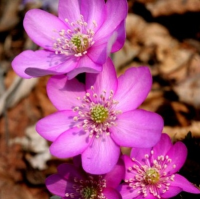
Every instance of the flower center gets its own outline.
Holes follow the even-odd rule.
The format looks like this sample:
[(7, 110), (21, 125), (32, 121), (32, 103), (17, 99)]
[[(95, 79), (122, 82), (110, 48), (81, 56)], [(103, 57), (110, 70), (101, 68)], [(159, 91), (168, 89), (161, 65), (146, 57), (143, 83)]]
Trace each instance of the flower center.
[(96, 189), (92, 187), (87, 186), (85, 187), (80, 191), (80, 196), (81, 194), (82, 198), (87, 199), (95, 199), (97, 195), (97, 190)]
[(90, 113), (91, 115), (91, 119), (97, 123), (102, 123), (106, 121), (108, 117), (109, 112), (108, 112), (107, 108), (106, 108), (102, 105), (98, 104), (92, 108)]
[(89, 199), (108, 199), (104, 196), (103, 191), (105, 187), (106, 189), (106, 180), (100, 175), (96, 175), (98, 176), (88, 176), (88, 178), (86, 179), (80, 179), (74, 178), (73, 181), (72, 189), (74, 189), (71, 193), (69, 192), (64, 195), (68, 198)]
[(160, 178), (160, 175), (158, 171), (156, 171), (158, 170), (154, 168), (151, 168), (147, 169), (145, 176), (145, 181), (149, 184), (157, 184), (155, 183), (159, 182)]
[(121, 113), (121, 111), (115, 109), (115, 105), (119, 103), (113, 99), (113, 95), (114, 95), (113, 91), (111, 90), (109, 95), (108, 96), (106, 91), (104, 91), (99, 95), (98, 95), (94, 92), (94, 88), (92, 85), (91, 89), (91, 93), (86, 93), (86, 95), (82, 98), (84, 99), (78, 98), (77, 99), (81, 101), (81, 105), (74, 108), (73, 111), (77, 111), (77, 116), (74, 117), (75, 125), (76, 126), (83, 129), (85, 132), (89, 132), (89, 137), (93, 137), (94, 135), (97, 139), (98, 138), (103, 134), (110, 135), (109, 130), (110, 126), (116, 125), (117, 115)]
[(89, 28), (88, 29), (88, 25), (84, 20), (84, 19), (82, 15), (80, 15), (80, 19), (75, 22), (71, 22), (71, 24), (66, 18), (65, 21), (69, 29), (65, 30), (64, 29), (58, 32), (59, 36), (58, 38), (54, 38), (53, 49), (55, 50), (55, 54), (63, 54), (67, 56), (73, 55), (77, 57), (79, 57), (87, 53), (87, 49), (93, 45), (94, 43), (93, 39), (94, 33), (94, 29), (95, 29), (97, 25), (95, 21), (93, 21), (93, 29)]
[[(151, 194), (155, 197), (159, 199), (161, 198), (161, 195), (169, 190), (170, 182), (175, 180), (174, 179), (174, 178), (176, 176), (165, 171), (169, 164), (171, 166), (172, 159), (171, 159), (166, 155), (167, 156), (162, 155), (157, 157), (157, 159), (153, 159), (152, 154), (155, 152), (152, 150), (150, 155), (146, 154), (145, 156), (144, 154), (144, 160), (143, 158), (142, 163), (133, 158), (132, 159), (133, 163), (134, 162), (133, 166), (129, 167), (128, 171), (132, 173), (134, 175), (129, 179), (125, 180), (125, 182), (129, 184), (129, 186), (133, 189), (139, 189), (138, 193), (143, 195), (146, 198), (147, 194)], [(173, 165), (174, 168), (177, 165)]]

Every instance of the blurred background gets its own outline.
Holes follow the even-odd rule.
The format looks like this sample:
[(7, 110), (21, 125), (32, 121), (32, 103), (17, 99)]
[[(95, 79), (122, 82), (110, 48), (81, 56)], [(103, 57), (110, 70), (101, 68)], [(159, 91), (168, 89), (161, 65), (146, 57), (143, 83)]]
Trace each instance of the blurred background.
[[(163, 118), (165, 122), (164, 132), (170, 135), (173, 141), (181, 140), (185, 143), (188, 149), (188, 158), (180, 173), (190, 181), (198, 186), (200, 185), (200, 0), (128, 0), (129, 10), (126, 22), (127, 39), (123, 48), (112, 56), (115, 64), (118, 75), (122, 74), (128, 67), (132, 67), (144, 65), (149, 67), (153, 76), (153, 84), (152, 89), (146, 100), (141, 106), (141, 108), (159, 113)], [(38, 8), (42, 9), (57, 15), (57, 10), (58, 0), (0, 0), (0, 199), (47, 199), (51, 196), (46, 189), (44, 183), (46, 176), (56, 172), (56, 166), (63, 162), (72, 160), (60, 160), (50, 155), (48, 149), (49, 144), (35, 132), (35, 124), (39, 119), (48, 115), (56, 111), (46, 95), (46, 83), (49, 77), (26, 80), (19, 77), (12, 71), (11, 62), (14, 57), (24, 50), (29, 49), (36, 50), (40, 48), (30, 40), (23, 28), (23, 19), (25, 14), (29, 9)], [(174, 198), (179, 199), (199, 199), (200, 196), (183, 193)], [(123, 153), (127, 153), (129, 149), (123, 149)]]

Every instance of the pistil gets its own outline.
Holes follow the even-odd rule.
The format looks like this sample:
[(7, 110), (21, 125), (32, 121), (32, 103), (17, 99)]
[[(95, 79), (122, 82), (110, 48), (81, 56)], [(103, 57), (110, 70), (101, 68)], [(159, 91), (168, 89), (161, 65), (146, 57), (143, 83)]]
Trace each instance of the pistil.
[(92, 120), (97, 123), (102, 123), (106, 121), (108, 117), (108, 109), (103, 106), (103, 105), (98, 104), (92, 108), (90, 113), (91, 117)]
[(158, 183), (160, 179), (160, 175), (158, 171), (156, 170), (158, 169), (153, 168), (149, 168), (146, 170), (145, 179), (146, 183), (149, 184), (154, 184)]

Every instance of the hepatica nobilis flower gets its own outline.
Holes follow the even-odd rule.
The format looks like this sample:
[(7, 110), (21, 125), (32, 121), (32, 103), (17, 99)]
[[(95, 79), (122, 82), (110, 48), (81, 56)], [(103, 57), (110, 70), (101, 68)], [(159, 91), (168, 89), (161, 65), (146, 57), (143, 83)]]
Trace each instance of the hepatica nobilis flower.
[(133, 67), (127, 70), (125, 74), (117, 78), (114, 66), (110, 58), (105, 62), (102, 73), (97, 74), (87, 73), (85, 86), (76, 79), (68, 80), (66, 76), (57, 76), (50, 78), (47, 87), (48, 96), (54, 105), (59, 111), (40, 120), (37, 124), (36, 128), (39, 134), (48, 140), (53, 141), (49, 151), (54, 155), (60, 158), (65, 158), (77, 155), (82, 153), (82, 161), (83, 167), (88, 173), (99, 174), (109, 172), (114, 166), (118, 160), (120, 153), (120, 146), (137, 147), (150, 147), (157, 143), (161, 134), (163, 126), (163, 120), (158, 114), (142, 110), (135, 109), (145, 100), (151, 88), (152, 82), (152, 78), (148, 67)]
[(80, 168), (75, 167), (71, 164), (61, 164), (58, 168), (58, 173), (50, 176), (46, 179), (46, 184), (47, 188), (50, 192), (59, 196), (63, 199), (71, 199), (69, 198), (78, 199), (120, 199), (122, 198), (118, 191), (116, 190), (124, 176), (124, 164), (119, 161), (117, 165), (113, 169), (113, 170), (108, 173), (104, 175), (92, 175), (85, 172)]
[(18, 55), (12, 62), (12, 67), (18, 75), (24, 78), (38, 77), (50, 74), (55, 75), (68, 73), (68, 78), (72, 78), (79, 73), (84, 72), (99, 73), (102, 69), (102, 64), (105, 63), (109, 53), (117, 51), (123, 46), (125, 39), (125, 18), (127, 14), (127, 0), (106, 0), (106, 4), (104, 0), (59, 0), (58, 17), (39, 9), (33, 9), (27, 12), (24, 19), (24, 28), (31, 39), (38, 45), (44, 49), (35, 51), (27, 50)]
[(178, 142), (173, 145), (168, 135), (163, 133), (160, 140), (153, 148), (144, 149), (140, 148), (136, 149), (134, 148), (132, 149), (130, 157), (124, 155), (125, 169), (126, 167), (125, 182), (122, 186), (121, 184), (120, 192), (123, 199), (154, 199), (169, 198), (173, 197), (182, 191), (198, 194), (200, 193), (200, 189), (197, 188), (184, 177), (176, 173), (183, 165), (186, 159), (187, 153), (187, 148), (182, 142)]

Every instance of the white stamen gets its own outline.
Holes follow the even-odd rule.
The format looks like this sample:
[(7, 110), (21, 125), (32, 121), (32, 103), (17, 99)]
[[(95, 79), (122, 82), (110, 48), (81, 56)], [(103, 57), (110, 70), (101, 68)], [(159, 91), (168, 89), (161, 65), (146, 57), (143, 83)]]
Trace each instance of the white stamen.
[[(62, 54), (67, 56), (72, 55), (76, 57), (80, 57), (86, 54), (87, 54), (87, 49), (93, 45), (94, 43), (93, 37), (94, 35), (94, 31), (93, 29), (89, 28), (87, 22), (85, 22), (83, 17), (84, 16), (80, 15), (80, 19), (75, 22), (70, 22), (70, 24), (68, 19), (65, 19), (65, 21), (70, 28), (66, 30), (62, 30), (58, 31), (54, 30), (53, 31), (58, 33), (59, 37), (56, 39), (54, 39), (55, 43), (54, 41), (53, 47), (55, 51), (55, 54)], [(93, 21), (94, 27), (94, 29), (98, 26), (97, 25), (95, 21)]]
[[(120, 110), (115, 110), (115, 103), (113, 103), (113, 98), (114, 92), (111, 90), (112, 91), (108, 92), (105, 90), (102, 91), (102, 94), (98, 95), (94, 92), (94, 86), (91, 86), (91, 93), (89, 93), (89, 92), (84, 95), (82, 99), (78, 98), (82, 103), (78, 108), (78, 106), (73, 109), (73, 111), (77, 111), (77, 115), (73, 118), (76, 123), (75, 125), (77, 126), (77, 124), (84, 129), (85, 132), (89, 132), (89, 137), (95, 136), (93, 137), (98, 138), (100, 138), (103, 134), (107, 136), (111, 135), (108, 128), (112, 126), (117, 125), (116, 121), (119, 114), (122, 113)], [(111, 94), (107, 97), (107, 93)]]

